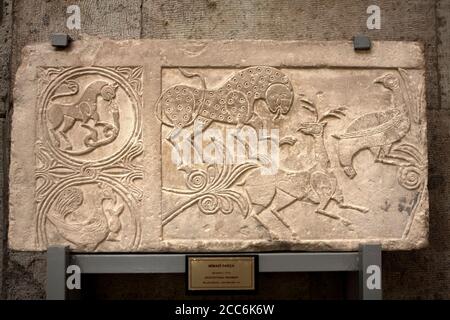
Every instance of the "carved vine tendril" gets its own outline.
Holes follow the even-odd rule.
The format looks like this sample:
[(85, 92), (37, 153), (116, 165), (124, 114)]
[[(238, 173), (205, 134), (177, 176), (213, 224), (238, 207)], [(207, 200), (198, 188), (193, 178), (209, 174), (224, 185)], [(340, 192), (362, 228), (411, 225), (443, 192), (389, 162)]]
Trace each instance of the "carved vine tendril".
[(423, 184), (425, 180), (425, 170), (426, 166), (425, 163), (424, 158), (420, 152), (414, 146), (409, 144), (404, 143), (400, 145), (393, 148), (392, 152), (392, 156), (398, 160), (397, 166), (398, 164), (397, 177), (398, 181), (401, 186), (408, 190), (415, 190), (420, 188)]
[(211, 215), (220, 213), (227, 215), (237, 210), (246, 218), (250, 209), (249, 200), (231, 187), (238, 186), (244, 175), (248, 173), (252, 170), (258, 168), (258, 165), (254, 163), (245, 163), (237, 165), (223, 165), (219, 167), (214, 165), (209, 165), (206, 170), (200, 169), (194, 169), (187, 173), (185, 177), (185, 182), (188, 189), (183, 189), (163, 188), (164, 191), (182, 195), (191, 195), (190, 199), (186, 201), (170, 212), (163, 217), (163, 226), (171, 221), (186, 209), (192, 205), (197, 204), (198, 209), (205, 215)]

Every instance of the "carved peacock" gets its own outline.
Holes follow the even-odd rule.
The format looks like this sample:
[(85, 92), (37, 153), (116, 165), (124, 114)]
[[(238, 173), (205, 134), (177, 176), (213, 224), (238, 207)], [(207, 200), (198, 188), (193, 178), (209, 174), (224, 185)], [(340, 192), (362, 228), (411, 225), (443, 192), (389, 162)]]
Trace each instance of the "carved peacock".
[(376, 79), (374, 83), (380, 84), (391, 92), (391, 109), (366, 114), (354, 120), (347, 128), (343, 134), (332, 135), (338, 139), (338, 152), (340, 163), (343, 168), (346, 175), (350, 178), (354, 178), (357, 174), (353, 166), (353, 158), (360, 150), (369, 149), (376, 157), (376, 161), (385, 163), (389, 163), (390, 153), (392, 146), (395, 142), (399, 141), (410, 131), (411, 121), (418, 122), (420, 110), (418, 108), (418, 103), (409, 96), (409, 81), (405, 70), (399, 70), (400, 77), (390, 73), (384, 75)]

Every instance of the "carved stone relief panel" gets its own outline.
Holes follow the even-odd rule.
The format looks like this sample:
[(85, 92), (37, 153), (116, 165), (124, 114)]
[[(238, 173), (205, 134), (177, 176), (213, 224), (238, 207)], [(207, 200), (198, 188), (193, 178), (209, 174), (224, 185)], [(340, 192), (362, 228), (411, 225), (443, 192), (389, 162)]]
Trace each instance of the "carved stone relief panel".
[[(426, 114), (423, 53), (418, 43), (375, 42), (372, 52), (364, 55), (353, 52), (350, 42), (320, 43), (257, 41), (217, 42), (181, 41), (136, 41), (122, 42), (89, 39), (75, 44), (74, 53), (54, 52), (43, 45), (37, 45), (26, 52), (17, 78), (11, 166), (10, 234), (12, 247), (16, 249), (41, 250), (52, 244), (67, 244), (78, 251), (174, 251), (351, 250), (366, 242), (381, 242), (385, 250), (420, 248), (427, 244), (428, 222)], [(84, 58), (91, 50), (98, 50), (94, 58)], [(27, 93), (21, 92), (28, 84), (36, 88)], [(50, 57), (45, 65), (40, 54)], [(31, 237), (23, 240), (26, 231)]]
[[(425, 145), (423, 88), (419, 82), (423, 73), (415, 70), (393, 69), (364, 70), (273, 68), (266, 65), (240, 69), (189, 69), (204, 80), (180, 79), (184, 70), (175, 68), (163, 71), (163, 92), (156, 108), (167, 118), (162, 119), (163, 187), (162, 225), (164, 239), (257, 240), (261, 239), (294, 241), (299, 240), (383, 238), (401, 238), (408, 235), (417, 205), (421, 202), (427, 178)], [(262, 157), (253, 159), (245, 158), (234, 164), (228, 164), (225, 156), (222, 163), (197, 163), (191, 166), (172, 162), (173, 144), (169, 139), (174, 128), (195, 125), (196, 120), (203, 122), (202, 130), (219, 130), (219, 137), (227, 137), (226, 131), (242, 124), (257, 132), (265, 126), (278, 130), (279, 160), (276, 173), (263, 175), (260, 169), (267, 165)], [(177, 101), (177, 97), (183, 97), (183, 89), (197, 92), (198, 98), (187, 106), (186, 99)], [(220, 143), (217, 136), (213, 143), (203, 136), (203, 146)], [(187, 121), (174, 123), (174, 116)], [(284, 101), (277, 99), (281, 92)]]
[(37, 97), (37, 132), (35, 146), (35, 190), (36, 212), (34, 219), (37, 247), (45, 247), (50, 244), (67, 243), (76, 249), (89, 251), (128, 250), (138, 249), (141, 236), (141, 225), (139, 215), (143, 193), (141, 182), (143, 176), (141, 156), (143, 152), (141, 115), (142, 109), (142, 66), (124, 67), (97, 67), (37, 67), (38, 86)]

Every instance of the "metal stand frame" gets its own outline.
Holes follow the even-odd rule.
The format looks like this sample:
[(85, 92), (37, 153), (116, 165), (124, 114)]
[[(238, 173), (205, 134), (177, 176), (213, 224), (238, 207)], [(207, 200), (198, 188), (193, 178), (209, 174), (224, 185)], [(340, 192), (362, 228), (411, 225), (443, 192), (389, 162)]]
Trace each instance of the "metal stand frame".
[[(50, 246), (47, 252), (47, 300), (67, 300), (66, 271), (69, 265), (77, 265), (80, 269), (82, 274), (116, 274), (149, 273), (186, 273), (185, 264), (186, 254), (79, 254), (71, 253), (67, 247), (59, 246)], [(308, 253), (304, 252), (298, 253), (259, 253), (259, 272), (329, 272), (333, 271), (350, 272), (359, 272), (359, 281), (358, 290), (360, 299), (367, 300), (378, 300), (382, 298), (381, 277), (381, 245), (361, 245), (359, 252), (318, 252)], [(372, 281), (377, 276), (379, 285), (374, 287)]]

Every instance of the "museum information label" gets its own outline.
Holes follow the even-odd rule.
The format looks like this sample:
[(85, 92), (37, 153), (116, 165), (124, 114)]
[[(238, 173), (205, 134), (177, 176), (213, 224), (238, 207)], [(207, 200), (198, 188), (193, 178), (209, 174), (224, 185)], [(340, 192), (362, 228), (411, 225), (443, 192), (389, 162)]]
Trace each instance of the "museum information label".
[(15, 250), (45, 250), (50, 245), (67, 245), (79, 252), (247, 252), (286, 250), (356, 250), (360, 243), (380, 242), (384, 250), (407, 250), (425, 247), (428, 239), (427, 148), (425, 68), (422, 45), (414, 42), (374, 42), (371, 51), (355, 52), (351, 41), (322, 42), (141, 40), (117, 41), (85, 37), (64, 50), (55, 50), (48, 42), (24, 48), (15, 82), (11, 140), (9, 215), (9, 246)]
[(187, 287), (189, 291), (212, 291), (233, 290), (255, 290), (256, 256), (238, 257), (227, 257), (221, 256), (203, 257), (187, 256), (187, 277), (188, 285)]

